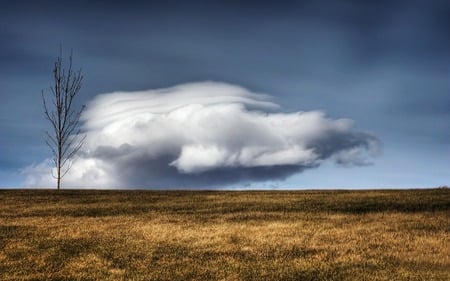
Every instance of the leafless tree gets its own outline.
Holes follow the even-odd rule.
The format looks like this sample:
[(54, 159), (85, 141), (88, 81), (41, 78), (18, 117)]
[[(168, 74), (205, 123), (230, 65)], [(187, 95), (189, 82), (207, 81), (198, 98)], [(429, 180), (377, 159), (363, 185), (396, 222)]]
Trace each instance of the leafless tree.
[(51, 130), (46, 132), (45, 139), (52, 152), (53, 160), (56, 170), (56, 176), (52, 169), (52, 174), (57, 182), (57, 188), (59, 191), (61, 184), (61, 179), (65, 176), (72, 166), (73, 158), (83, 145), (86, 136), (80, 134), (79, 123), (81, 115), (84, 109), (84, 104), (80, 109), (75, 109), (74, 99), (79, 93), (81, 88), (83, 77), (81, 70), (73, 71), (72, 66), (72, 50), (70, 54), (67, 68), (64, 66), (62, 58), (62, 49), (60, 49), (60, 54), (54, 63), (53, 74), (54, 83), (46, 97), (44, 90), (42, 90), (42, 94), (43, 106), (46, 119), (51, 123)]

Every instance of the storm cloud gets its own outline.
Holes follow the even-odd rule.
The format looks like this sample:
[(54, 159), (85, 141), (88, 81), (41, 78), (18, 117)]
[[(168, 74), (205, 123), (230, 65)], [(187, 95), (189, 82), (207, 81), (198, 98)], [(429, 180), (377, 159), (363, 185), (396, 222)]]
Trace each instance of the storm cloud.
[[(252, 92), (240, 86), (216, 82), (198, 82), (162, 89), (133, 92), (118, 92), (99, 95), (90, 102), (82, 117), (84, 130), (87, 136), (86, 143), (65, 179), (65, 186), (140, 188), (213, 188), (259, 181), (282, 180), (296, 173), (319, 166), (328, 159), (345, 166), (367, 165), (370, 154), (378, 149), (378, 139), (371, 134), (351, 131), (352, 121), (348, 119), (329, 120), (322, 111), (283, 113), (270, 96)], [(48, 162), (28, 167), (25, 171), (30, 186), (50, 185), (51, 176), (45, 170)]]

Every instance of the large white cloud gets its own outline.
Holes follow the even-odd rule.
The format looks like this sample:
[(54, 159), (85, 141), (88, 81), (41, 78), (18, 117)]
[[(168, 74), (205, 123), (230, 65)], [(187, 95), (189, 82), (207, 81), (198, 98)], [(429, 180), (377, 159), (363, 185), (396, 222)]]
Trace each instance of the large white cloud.
[[(352, 121), (347, 119), (330, 120), (321, 111), (278, 113), (279, 106), (271, 101), (269, 96), (253, 93), (241, 87), (224, 83), (203, 82), (180, 85), (172, 88), (134, 92), (119, 92), (100, 95), (90, 102), (82, 117), (84, 130), (87, 135), (86, 143), (64, 180), (65, 186), (112, 187), (180, 188), (225, 186), (233, 183), (282, 179), (306, 169), (319, 166), (323, 161), (330, 159), (344, 165), (367, 165), (367, 153), (376, 149), (377, 141), (375, 137), (365, 133), (351, 131)], [(47, 162), (25, 168), (28, 185), (49, 185), (49, 174), (43, 172)]]

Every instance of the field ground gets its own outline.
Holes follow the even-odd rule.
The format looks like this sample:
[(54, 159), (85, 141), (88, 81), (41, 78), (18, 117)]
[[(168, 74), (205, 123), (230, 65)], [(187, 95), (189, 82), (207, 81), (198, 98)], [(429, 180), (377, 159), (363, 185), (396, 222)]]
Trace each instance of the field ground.
[(380, 191), (275, 191), (262, 192), (166, 191), (92, 191), (6, 190), (0, 191), (0, 280), (273, 280), (450, 280), (450, 188), (426, 190)]

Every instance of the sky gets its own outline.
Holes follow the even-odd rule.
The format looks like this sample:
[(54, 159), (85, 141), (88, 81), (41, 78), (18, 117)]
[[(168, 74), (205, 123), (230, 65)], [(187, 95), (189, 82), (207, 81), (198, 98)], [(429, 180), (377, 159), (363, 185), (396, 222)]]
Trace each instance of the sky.
[(42, 109), (41, 90), (47, 91), (52, 84), (52, 67), (62, 45), (64, 58), (72, 48), (75, 69), (82, 68), (84, 79), (76, 106), (86, 105), (81, 128), (88, 139), (62, 184), (67, 187), (117, 188), (274, 188), (279, 189), (342, 188), (411, 188), (450, 185), (450, 1), (407, 1), (195, 1), (4, 1), (0, 3), (0, 187), (33, 187), (52, 186), (50, 152), (44, 141), (44, 132), (50, 128)]

